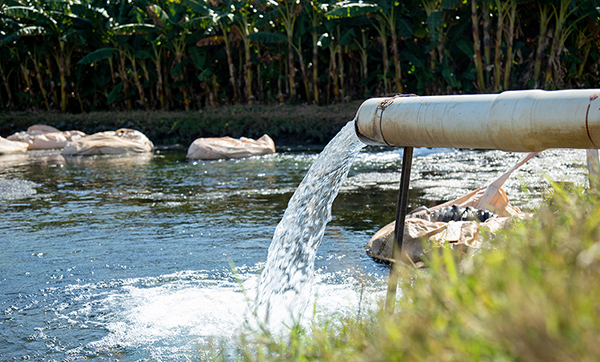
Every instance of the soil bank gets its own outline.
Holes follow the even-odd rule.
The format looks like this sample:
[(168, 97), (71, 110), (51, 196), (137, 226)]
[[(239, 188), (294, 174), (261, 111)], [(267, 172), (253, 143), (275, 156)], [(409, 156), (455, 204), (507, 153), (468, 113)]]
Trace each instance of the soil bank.
[(36, 124), (46, 124), (62, 130), (78, 130), (91, 134), (102, 131), (130, 128), (143, 132), (157, 145), (179, 145), (186, 147), (198, 137), (220, 137), (224, 136), (257, 138), (267, 133), (277, 145), (295, 146), (308, 145), (325, 145), (349, 121), (353, 119), (361, 103), (359, 101), (327, 106), (305, 105), (247, 105), (219, 107), (187, 112), (149, 111), (117, 112), (96, 112), (76, 114), (68, 114), (53, 112), (0, 112), (0, 136), (6, 137), (16, 132), (25, 130), (30, 126)]

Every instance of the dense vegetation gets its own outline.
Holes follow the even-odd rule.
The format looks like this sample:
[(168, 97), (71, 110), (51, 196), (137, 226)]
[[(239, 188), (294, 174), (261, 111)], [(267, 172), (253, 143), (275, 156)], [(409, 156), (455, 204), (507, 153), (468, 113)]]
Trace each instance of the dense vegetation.
[(580, 189), (569, 192), (559, 186), (546, 205), (537, 210), (535, 218), (518, 223), (494, 240), (488, 240), (484, 248), (461, 264), (448, 248), (429, 255), (428, 269), (405, 268), (403, 272), (401, 286), (403, 293), (397, 304), (396, 313), (391, 316), (382, 310), (366, 315), (346, 317), (330, 316), (305, 328), (297, 326), (284, 336), (249, 333), (242, 337), (241, 360), (252, 361), (519, 361), (596, 361), (600, 358), (600, 306), (600, 200), (597, 191)]
[(350, 1), (334, 2), (299, 0), (3, 0), (0, 5), (0, 107), (6, 110), (56, 110), (72, 113), (111, 110), (192, 110), (227, 104), (256, 103), (327, 104), (401, 92), (424, 94), (495, 92), (510, 89), (537, 88), (541, 89), (596, 87), (600, 84), (600, 0), (462, 0)]

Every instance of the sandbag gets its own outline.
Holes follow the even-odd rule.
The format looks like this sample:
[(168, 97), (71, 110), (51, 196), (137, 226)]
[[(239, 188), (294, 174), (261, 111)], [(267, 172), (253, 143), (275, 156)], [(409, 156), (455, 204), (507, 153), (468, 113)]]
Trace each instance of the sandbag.
[(80, 156), (110, 154), (138, 153), (151, 152), (154, 147), (153, 143), (142, 133), (138, 131), (130, 129), (120, 129), (116, 131), (106, 131), (83, 137), (74, 141), (67, 143), (61, 154), (65, 156)]
[(68, 142), (76, 140), (87, 135), (83, 132), (74, 130), (75, 131), (61, 131), (51, 126), (45, 125), (33, 125), (26, 130), (28, 131), (18, 132), (8, 137), (8, 140), (24, 142), (29, 144), (28, 150), (53, 149), (61, 149), (65, 147)]
[[(510, 205), (508, 197), (501, 187), (511, 174), (519, 167), (538, 153), (531, 153), (489, 185), (470, 192), (458, 198), (436, 206), (432, 208), (420, 207), (406, 216), (402, 244), (402, 260), (411, 263), (419, 262), (423, 255), (431, 251), (436, 247), (447, 246), (463, 255), (471, 248), (480, 248), (482, 240), (482, 231), (486, 231), (492, 235), (514, 218), (520, 218), (528, 216), (516, 207)], [(366, 253), (373, 258), (387, 262), (394, 261), (393, 253), (395, 221), (385, 226), (374, 235), (365, 246)], [(460, 218), (444, 222), (433, 216), (454, 209), (465, 210), (471, 207), (477, 215), (487, 215), (485, 221), (464, 219)]]
[(187, 157), (189, 159), (209, 160), (242, 158), (260, 155), (270, 154), (275, 152), (275, 146), (274, 142), (269, 136), (265, 134), (257, 140), (243, 137), (239, 139), (235, 139), (230, 137), (212, 138), (198, 138), (191, 144), (188, 150)]
[[(482, 240), (482, 231), (486, 230), (488, 234), (492, 234), (504, 226), (513, 217), (499, 217), (489, 219), (482, 223), (472, 220), (464, 221), (435, 222), (413, 217), (405, 219), (402, 251), (404, 261), (419, 262), (423, 255), (438, 247), (446, 246), (465, 255), (470, 248), (480, 248)], [(371, 257), (385, 261), (393, 261), (393, 249), (395, 222), (392, 222), (378, 231), (365, 246), (366, 253)]]
[(0, 154), (11, 153), (18, 153), (27, 151), (29, 144), (24, 142), (14, 141), (9, 140), (2, 137), (0, 137)]

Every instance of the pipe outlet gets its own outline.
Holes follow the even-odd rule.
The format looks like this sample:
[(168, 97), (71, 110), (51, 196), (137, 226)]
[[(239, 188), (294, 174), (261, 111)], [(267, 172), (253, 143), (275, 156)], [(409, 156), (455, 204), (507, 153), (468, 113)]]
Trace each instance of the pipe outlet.
[(540, 90), (508, 91), (498, 94), (431, 96), (420, 97), (399, 95), (391, 98), (374, 98), (366, 100), (360, 107), (355, 118), (355, 128), (358, 136), (365, 144), (417, 147), (495, 149), (518, 152), (535, 152), (550, 148), (598, 149), (600, 145), (600, 89), (583, 89), (579, 90), (544, 91)]

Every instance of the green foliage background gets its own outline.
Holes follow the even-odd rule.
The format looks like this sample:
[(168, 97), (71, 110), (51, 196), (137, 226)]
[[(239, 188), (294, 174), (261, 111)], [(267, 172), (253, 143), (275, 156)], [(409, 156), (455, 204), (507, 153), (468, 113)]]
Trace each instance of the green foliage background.
[(398, 93), (436, 94), (497, 92), (510, 89), (596, 88), (600, 83), (600, 0), (416, 0), (396, 1), (220, 0), (3, 0), (0, 7), (0, 109), (13, 111), (56, 110), (65, 113), (131, 110), (189, 111), (224, 105), (285, 103), (323, 105)]

